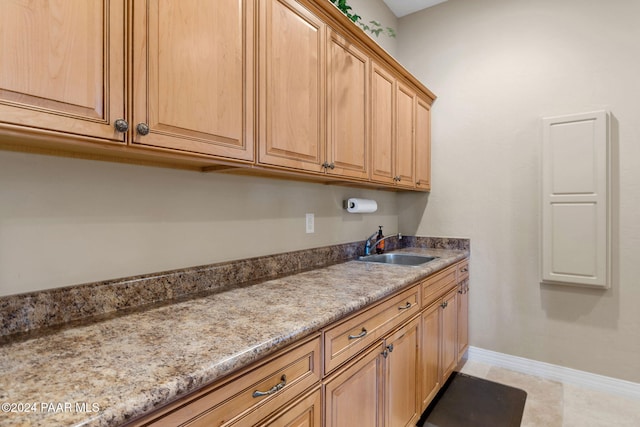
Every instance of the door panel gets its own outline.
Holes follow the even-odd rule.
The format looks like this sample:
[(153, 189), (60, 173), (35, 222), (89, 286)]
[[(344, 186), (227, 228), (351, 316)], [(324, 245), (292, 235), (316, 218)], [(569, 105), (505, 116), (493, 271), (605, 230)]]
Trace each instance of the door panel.
[(329, 35), (328, 68), (328, 147), (328, 162), (335, 167), (327, 170), (329, 174), (362, 178), (367, 178), (367, 125), (368, 85), (367, 81), (369, 62), (368, 57), (352, 42), (331, 31)]
[(253, 101), (252, 76), (252, 2), (242, 2), (235, 0), (219, 0), (215, 2), (205, 2), (197, 0), (174, 0), (170, 1), (148, 0), (134, 2), (133, 53), (134, 87), (134, 126), (142, 122), (149, 126), (151, 132), (146, 136), (134, 131), (134, 143), (246, 160), (253, 159), (252, 119), (253, 115)]
[(295, 1), (283, 0), (265, 0), (260, 2), (259, 31), (259, 112), (259, 162), (268, 164), (320, 172), (325, 158), (324, 70), (325, 30), (324, 24), (314, 15)]
[(126, 50), (124, 43), (125, 26), (124, 9), (124, 0), (29, 1), (3, 0), (0, 4), (0, 51), (2, 58), (0, 62), (0, 126), (5, 123), (99, 138), (109, 141), (123, 143), (126, 135), (116, 131), (113, 126), (115, 119), (124, 118), (124, 62)]

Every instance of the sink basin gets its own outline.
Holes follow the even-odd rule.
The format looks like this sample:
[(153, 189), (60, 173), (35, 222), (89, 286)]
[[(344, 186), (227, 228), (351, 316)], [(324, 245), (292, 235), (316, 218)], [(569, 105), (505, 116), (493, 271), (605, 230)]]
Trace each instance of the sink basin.
[(432, 261), (438, 257), (407, 254), (397, 253), (389, 253), (387, 254), (379, 254), (359, 257), (358, 261), (401, 265), (416, 266)]

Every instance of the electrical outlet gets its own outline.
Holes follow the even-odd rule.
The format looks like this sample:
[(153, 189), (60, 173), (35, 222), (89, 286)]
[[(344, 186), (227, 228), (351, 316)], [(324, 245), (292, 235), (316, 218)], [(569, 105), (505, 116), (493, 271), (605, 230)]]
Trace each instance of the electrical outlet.
[(314, 214), (312, 213), (307, 213), (306, 216), (306, 232), (307, 234), (312, 233), (314, 233)]

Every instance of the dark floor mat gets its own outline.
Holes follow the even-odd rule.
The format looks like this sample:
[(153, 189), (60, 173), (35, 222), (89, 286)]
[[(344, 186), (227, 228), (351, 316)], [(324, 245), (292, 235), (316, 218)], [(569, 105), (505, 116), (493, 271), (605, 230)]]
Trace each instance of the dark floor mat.
[(434, 399), (422, 416), (418, 426), (427, 427), (520, 427), (527, 394), (523, 390), (460, 373), (454, 372), (443, 388)]

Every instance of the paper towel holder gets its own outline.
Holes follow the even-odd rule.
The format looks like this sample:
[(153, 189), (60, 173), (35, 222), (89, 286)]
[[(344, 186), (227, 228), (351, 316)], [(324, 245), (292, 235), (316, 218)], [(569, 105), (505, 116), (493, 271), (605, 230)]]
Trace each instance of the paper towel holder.
[(343, 207), (347, 212), (352, 213), (371, 213), (377, 211), (377, 203), (375, 200), (355, 198), (350, 198), (343, 201)]

